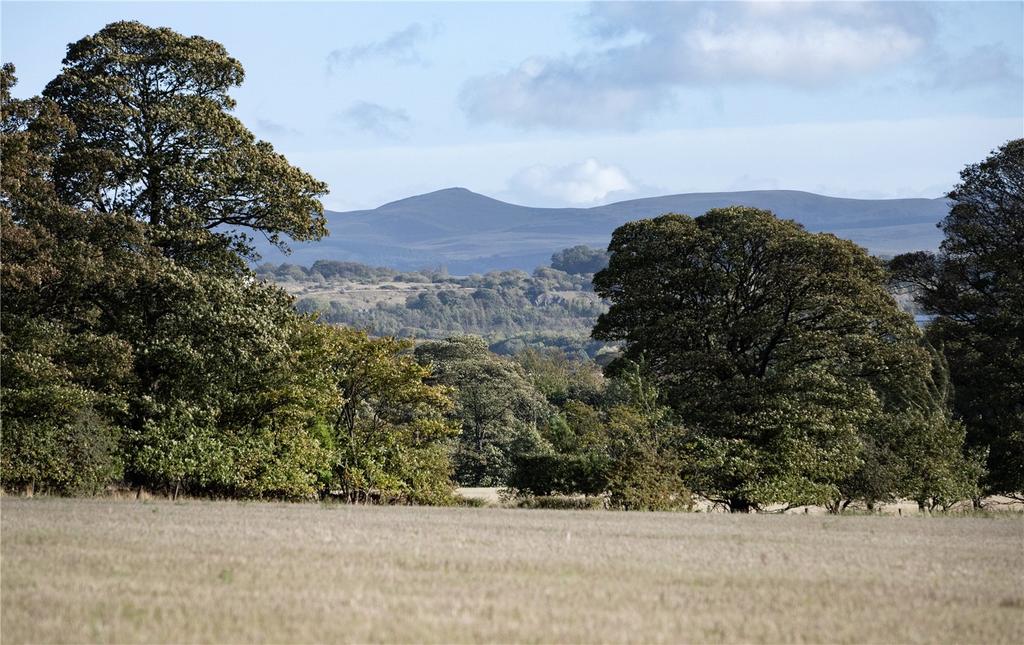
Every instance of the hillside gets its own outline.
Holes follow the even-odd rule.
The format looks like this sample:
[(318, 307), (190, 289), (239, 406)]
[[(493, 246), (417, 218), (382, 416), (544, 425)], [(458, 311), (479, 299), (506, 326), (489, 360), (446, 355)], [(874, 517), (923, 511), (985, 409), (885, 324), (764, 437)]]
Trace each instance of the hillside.
[(368, 330), (372, 335), (422, 339), (439, 339), (467, 333), (482, 336), (496, 353), (512, 354), (526, 347), (557, 347), (578, 358), (595, 357), (605, 345), (588, 339), (595, 320), (608, 308), (591, 288), (591, 274), (570, 274), (548, 267), (539, 267), (530, 274), (515, 270), (460, 277), (440, 273), (400, 272), (384, 268), (320, 260), (309, 269), (290, 264), (263, 264), (257, 270), (257, 276), (274, 282), (295, 296), (299, 311), (319, 313), (321, 321)]
[[(510, 204), (459, 188), (451, 188), (392, 202), (368, 211), (328, 212), (330, 236), (318, 243), (296, 244), (287, 261), (308, 266), (318, 259), (348, 260), (406, 270), (443, 266), (456, 275), (505, 269), (529, 270), (546, 263), (555, 250), (579, 244), (605, 248), (613, 230), (624, 222), (674, 212), (697, 215), (717, 206), (744, 205), (770, 209), (780, 216), (794, 219), (813, 231), (826, 231), (853, 240), (880, 256), (936, 247), (941, 236), (935, 225), (947, 213), (946, 199), (909, 199), (869, 200), (838, 198), (797, 191), (759, 191), (680, 194), (625, 201), (591, 208), (539, 208)], [(260, 248), (266, 262), (283, 262), (287, 258), (265, 245)]]

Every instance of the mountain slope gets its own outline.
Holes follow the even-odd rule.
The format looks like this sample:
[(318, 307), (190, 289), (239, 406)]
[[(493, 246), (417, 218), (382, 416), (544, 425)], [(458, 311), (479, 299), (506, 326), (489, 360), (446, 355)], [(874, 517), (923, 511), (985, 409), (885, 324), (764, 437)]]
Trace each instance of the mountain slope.
[[(681, 194), (625, 201), (591, 208), (537, 208), (510, 204), (459, 188), (451, 188), (392, 202), (371, 210), (328, 213), (330, 236), (318, 243), (296, 244), (288, 262), (307, 265), (318, 259), (350, 260), (405, 269), (444, 265), (454, 274), (516, 268), (528, 270), (546, 263), (553, 251), (580, 243), (605, 248), (613, 230), (624, 222), (671, 212), (699, 215), (712, 208), (739, 204), (769, 209), (780, 216), (798, 221), (813, 231), (826, 231), (855, 241), (874, 253), (886, 255), (911, 250), (935, 248), (942, 236), (935, 226), (949, 209), (944, 199), (861, 200), (830, 197), (799, 191), (759, 191)], [(278, 263), (285, 260), (278, 252), (263, 247), (264, 260)]]

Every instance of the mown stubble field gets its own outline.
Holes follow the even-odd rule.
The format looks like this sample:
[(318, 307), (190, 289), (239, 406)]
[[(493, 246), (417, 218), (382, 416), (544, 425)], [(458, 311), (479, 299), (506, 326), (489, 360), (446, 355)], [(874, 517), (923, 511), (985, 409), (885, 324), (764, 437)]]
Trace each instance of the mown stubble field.
[(452, 509), (263, 503), (29, 499), (5, 497), (0, 504), (2, 549), (0, 637), (5, 644), (32, 642), (311, 642), (315, 641), (576, 642), (754, 641), (759, 642), (1024, 642), (1024, 521), (1017, 512), (1004, 517), (845, 517), (635, 513), (456, 508)]

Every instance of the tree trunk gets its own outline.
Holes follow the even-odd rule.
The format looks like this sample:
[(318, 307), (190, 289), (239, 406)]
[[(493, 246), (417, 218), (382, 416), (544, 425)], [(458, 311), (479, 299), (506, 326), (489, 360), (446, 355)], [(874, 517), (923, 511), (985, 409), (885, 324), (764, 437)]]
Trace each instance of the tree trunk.
[(752, 511), (753, 507), (752, 503), (748, 500), (744, 499), (729, 499), (729, 508), (731, 513), (749, 513)]

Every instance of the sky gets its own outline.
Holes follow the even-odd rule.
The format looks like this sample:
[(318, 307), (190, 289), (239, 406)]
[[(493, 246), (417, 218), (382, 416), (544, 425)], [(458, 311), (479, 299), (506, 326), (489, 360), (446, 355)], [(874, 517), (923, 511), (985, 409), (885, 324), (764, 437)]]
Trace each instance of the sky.
[(951, 188), (964, 165), (978, 161), (1007, 140), (1024, 137), (1024, 2), (747, 3), (349, 2), (4, 2), (0, 3), (0, 56), (17, 67), (19, 97), (37, 94), (59, 71), (66, 46), (116, 20), (134, 20), (220, 41), (246, 69), (245, 83), (234, 91), (236, 114), (254, 133), (331, 187), (324, 205), (333, 210), (371, 208), (405, 197), (455, 185), (528, 206), (588, 206), (658, 194), (787, 188), (857, 198), (938, 197)]

